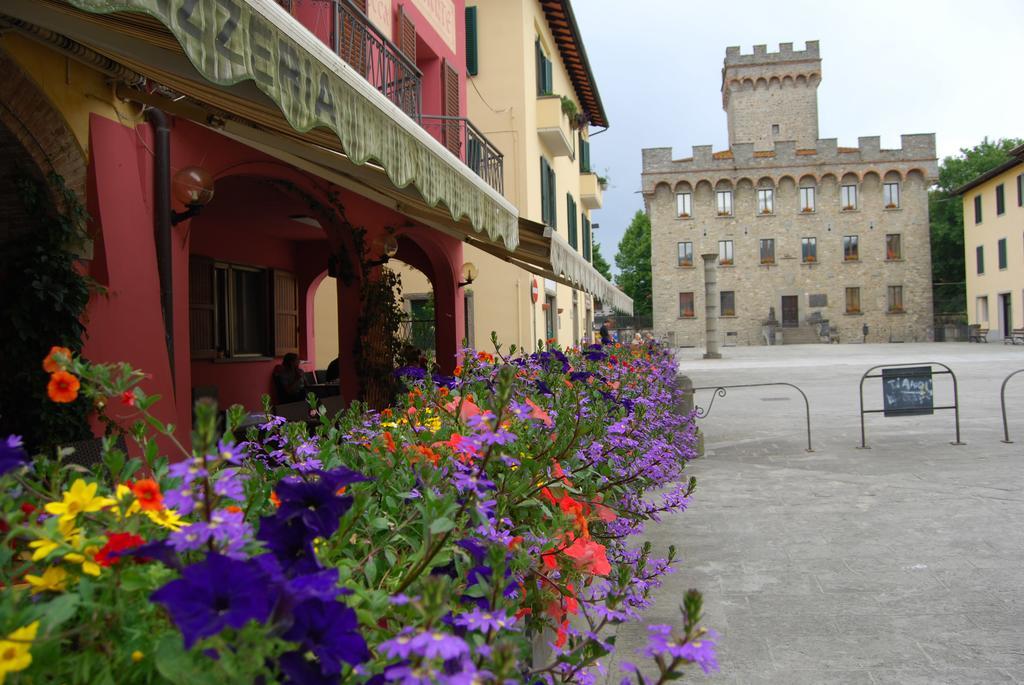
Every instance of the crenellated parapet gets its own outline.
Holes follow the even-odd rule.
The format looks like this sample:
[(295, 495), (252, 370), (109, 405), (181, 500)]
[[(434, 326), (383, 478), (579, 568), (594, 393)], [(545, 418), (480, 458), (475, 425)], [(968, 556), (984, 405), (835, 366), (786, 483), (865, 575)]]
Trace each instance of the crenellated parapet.
[(727, 151), (714, 152), (711, 145), (693, 146), (691, 158), (672, 159), (673, 148), (650, 148), (642, 150), (642, 180), (644, 194), (653, 193), (658, 183), (665, 183), (672, 187), (683, 180), (695, 188), (702, 180), (714, 185), (723, 180), (735, 183), (745, 178), (755, 183), (767, 177), (777, 184), (784, 176), (797, 180), (809, 175), (819, 182), (826, 174), (840, 177), (850, 173), (861, 179), (871, 172), (882, 177), (893, 171), (903, 177), (915, 170), (929, 181), (937, 179), (935, 134), (906, 134), (901, 136), (901, 147), (897, 149), (882, 149), (879, 136), (859, 137), (857, 147), (839, 147), (836, 139), (818, 139), (814, 148), (799, 148), (793, 141), (778, 141), (768, 150), (756, 150), (753, 143), (736, 143)]

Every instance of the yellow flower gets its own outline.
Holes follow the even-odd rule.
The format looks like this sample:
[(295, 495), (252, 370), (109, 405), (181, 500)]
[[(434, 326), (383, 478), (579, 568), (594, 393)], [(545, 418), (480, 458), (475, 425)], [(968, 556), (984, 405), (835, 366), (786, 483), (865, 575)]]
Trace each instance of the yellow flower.
[(148, 510), (144, 512), (149, 519), (158, 525), (173, 531), (178, 531), (187, 524), (175, 510), (166, 508), (158, 511)]
[[(47, 538), (43, 538), (29, 542), (29, 547), (35, 549), (32, 556), (32, 561), (38, 561), (44, 559), (57, 549), (63, 545), (60, 541)], [(60, 534), (64, 539), (64, 544), (73, 544), (81, 532), (74, 528), (74, 520), (58, 520), (58, 530)]]
[(30, 651), (31, 644), (35, 640), (39, 625), (39, 620), (16, 630), (0, 641), (0, 684), (2, 684), (7, 674), (23, 670), (31, 664), (32, 658)]
[(32, 594), (40, 594), (47, 591), (58, 592), (63, 592), (66, 588), (68, 576), (67, 572), (63, 568), (57, 567), (49, 567), (44, 572), (42, 576), (37, 576), (28, 574), (24, 578), (32, 587)]
[(46, 511), (51, 514), (60, 516), (61, 521), (73, 521), (78, 514), (98, 511), (115, 503), (112, 499), (101, 497), (96, 497), (97, 483), (87, 483), (82, 479), (77, 479), (72, 485), (70, 490), (64, 492), (62, 501), (45, 504)]
[(82, 568), (83, 573), (97, 577), (100, 575), (100, 567), (94, 560), (96, 554), (100, 549), (95, 546), (89, 546), (81, 553), (75, 552), (65, 555), (64, 560), (71, 563), (80, 564)]
[(441, 419), (438, 417), (432, 417), (423, 422), (423, 425), (427, 428), (432, 432), (437, 432), (441, 427)]
[(134, 663), (140, 663), (144, 658), (144, 653), (138, 650), (136, 650), (131, 653), (131, 658)]
[(132, 501), (125, 511), (125, 516), (131, 516), (137, 513), (141, 510), (141, 504), (135, 499), (131, 488), (124, 484), (117, 484), (115, 492), (115, 497), (118, 503), (123, 507), (127, 498), (131, 498)]

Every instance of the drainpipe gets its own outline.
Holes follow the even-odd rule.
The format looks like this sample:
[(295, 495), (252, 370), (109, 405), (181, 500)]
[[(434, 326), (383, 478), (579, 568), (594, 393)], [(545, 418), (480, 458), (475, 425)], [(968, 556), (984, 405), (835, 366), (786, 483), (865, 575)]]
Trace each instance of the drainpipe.
[(172, 277), (172, 239), (171, 228), (172, 214), (170, 196), (171, 179), (170, 174), (170, 133), (167, 116), (161, 109), (149, 108), (146, 112), (147, 119), (154, 129), (154, 225), (156, 252), (160, 289), (160, 299), (165, 331), (165, 338), (171, 375), (172, 388), (176, 389), (174, 342), (173, 286)]

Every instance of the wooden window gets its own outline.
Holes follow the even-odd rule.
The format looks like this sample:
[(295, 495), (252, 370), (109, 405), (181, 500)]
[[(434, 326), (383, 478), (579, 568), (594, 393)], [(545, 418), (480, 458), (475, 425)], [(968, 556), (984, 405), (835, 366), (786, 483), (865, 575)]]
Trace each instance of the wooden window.
[(566, 194), (567, 216), (568, 242), (575, 249), (579, 248), (576, 206), (575, 200), (570, 192)]
[(900, 187), (899, 183), (883, 183), (883, 205), (885, 209), (895, 209), (900, 207)]
[(1004, 184), (998, 184), (995, 189), (996, 205), (996, 216), (1005, 214), (1005, 195)]
[(1007, 267), (1007, 240), (1004, 238), (998, 240), (997, 247), (998, 268), (1004, 271)]
[(984, 247), (980, 245), (976, 247), (976, 273), (980, 275), (984, 274)]
[(775, 239), (760, 239), (760, 263), (766, 265), (775, 264)]
[(859, 260), (859, 241), (858, 236), (854, 235), (843, 236), (843, 253), (844, 261), (855, 261)]
[(694, 292), (679, 292), (680, 318), (695, 318), (694, 301)]
[(860, 297), (860, 287), (847, 287), (845, 290), (846, 313), (851, 314), (856, 314), (861, 312)]
[(688, 218), (691, 216), (692, 208), (692, 197), (690, 192), (676, 193), (677, 213), (680, 218)]
[(460, 115), (460, 93), (459, 74), (447, 60), (443, 60), (441, 73), (442, 79), (443, 114), (452, 118), (444, 121), (442, 131), (442, 142), (453, 154), (462, 159), (461, 150), (461, 128), (457, 119)]
[(815, 211), (815, 187), (800, 187), (800, 211), (804, 213), (810, 213)]
[(885, 239), (886, 241), (886, 260), (893, 261), (902, 259), (901, 234), (887, 234)]
[(189, 338), (191, 359), (211, 359), (217, 357), (217, 312), (215, 290), (213, 261), (208, 258), (192, 255), (189, 261)]
[(801, 239), (802, 259), (803, 263), (812, 263), (816, 262), (816, 238), (812, 237), (805, 237)]
[(732, 195), (732, 191), (727, 190), (725, 191), (717, 191), (716, 196), (717, 210), (718, 216), (731, 216), (733, 212)]
[(417, 36), (415, 24), (405, 12), (404, 5), (399, 5), (398, 12), (398, 19), (396, 27), (397, 35), (395, 41), (400, 51), (414, 64), (416, 63), (416, 40)]
[(479, 64), (478, 41), (477, 16), (478, 7), (465, 7), (466, 62), (466, 74), (473, 76), (478, 75)]
[(537, 96), (551, 95), (553, 92), (553, 87), (552, 64), (545, 53), (539, 37), (538, 37), (535, 42), (536, 77), (537, 85)]
[(904, 312), (904, 308), (902, 286), (888, 286), (887, 293), (888, 307), (888, 311), (892, 313)]
[(554, 170), (543, 156), (539, 159), (541, 164), (542, 218), (544, 224), (553, 228), (557, 227), (556, 190), (556, 182)]
[(773, 193), (773, 189), (757, 189), (757, 209), (759, 214), (772, 214), (774, 210)]
[(974, 197), (973, 201), (974, 209), (974, 223), (979, 225), (982, 221), (982, 197), (980, 193)]
[(275, 356), (282, 356), (288, 353), (299, 353), (299, 334), (300, 330), (299, 321), (298, 288), (296, 277), (290, 273), (274, 269), (274, 338)]
[(720, 316), (735, 316), (735, 291), (720, 291)]
[(852, 211), (857, 209), (857, 185), (843, 185), (841, 188), (841, 209), (844, 211)]
[(677, 265), (680, 267), (693, 267), (693, 243), (688, 241), (677, 243)]
[(719, 252), (718, 264), (724, 266), (730, 266), (734, 264), (733, 241), (731, 240), (722, 240), (718, 242)]

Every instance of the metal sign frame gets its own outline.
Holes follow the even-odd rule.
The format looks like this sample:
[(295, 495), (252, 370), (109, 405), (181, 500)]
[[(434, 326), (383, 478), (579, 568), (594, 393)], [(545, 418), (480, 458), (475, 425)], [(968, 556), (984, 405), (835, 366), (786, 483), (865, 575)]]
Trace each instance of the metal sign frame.
[(706, 418), (710, 412), (716, 397), (725, 397), (728, 389), (779, 386), (787, 386), (796, 389), (803, 398), (805, 405), (807, 444), (806, 452), (814, 452), (811, 440), (811, 431), (809, 401), (803, 390), (796, 385), (786, 382), (715, 386), (705, 386), (690, 388), (695, 400), (696, 391), (703, 390), (715, 390), (706, 409), (695, 404), (694, 411), (697, 418)]
[(940, 367), (945, 370), (931, 369), (931, 375), (950, 375), (953, 382), (954, 404), (945, 406), (933, 406), (932, 411), (946, 410), (953, 409), (955, 417), (955, 441), (949, 444), (957, 446), (966, 445), (961, 440), (960, 432), (958, 386), (956, 375), (949, 366), (939, 362), (915, 362), (913, 363), (891, 364), (882, 364), (871, 367), (862, 375), (859, 386), (861, 437), (861, 444), (857, 449), (870, 449), (866, 444), (865, 421), (865, 414), (874, 413), (886, 413), (886, 409), (865, 409), (863, 389), (865, 380), (872, 378), (883, 378), (883, 373), (873, 374), (871, 372), (881, 369), (891, 369), (928, 366), (929, 367)]

